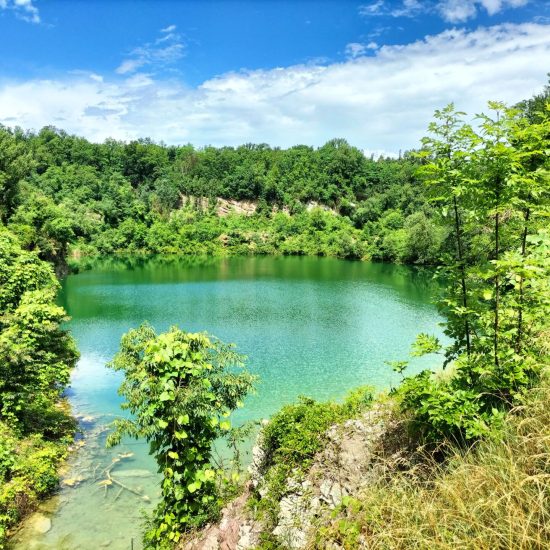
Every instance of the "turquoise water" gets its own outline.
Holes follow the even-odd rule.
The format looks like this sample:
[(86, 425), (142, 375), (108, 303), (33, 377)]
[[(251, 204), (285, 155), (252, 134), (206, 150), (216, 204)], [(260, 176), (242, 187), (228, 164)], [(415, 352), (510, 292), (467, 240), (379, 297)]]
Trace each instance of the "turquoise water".
[[(59, 300), (72, 318), (69, 327), (77, 341), (82, 356), (73, 374), (69, 395), (74, 411), (83, 418), (84, 444), (74, 455), (65, 477), (72, 486), (64, 486), (54, 501), (47, 503), (44, 510), (52, 519), (52, 529), (39, 536), (29, 525), (16, 537), (15, 548), (93, 550), (103, 547), (119, 550), (140, 547), (141, 510), (149, 510), (158, 494), (158, 476), (143, 441), (128, 441), (116, 449), (103, 449), (107, 424), (121, 412), (116, 391), (122, 378), (104, 367), (117, 350), (121, 335), (146, 319), (160, 332), (175, 324), (188, 331), (207, 331), (224, 341), (236, 343), (238, 351), (248, 356), (247, 367), (261, 378), (256, 392), (234, 418), (234, 422), (264, 418), (303, 394), (319, 399), (341, 398), (351, 387), (369, 384), (381, 389), (397, 383), (398, 378), (383, 361), (405, 358), (417, 332), (440, 333), (438, 314), (430, 301), (434, 289), (430, 274), (401, 266), (342, 261), (324, 258), (257, 257), (198, 261), (161, 259), (123, 263), (111, 261), (77, 275), (71, 275), (64, 281)], [(101, 486), (109, 467), (113, 477), (134, 493), (117, 485)], [(416, 370), (428, 364), (426, 359), (413, 365)]]

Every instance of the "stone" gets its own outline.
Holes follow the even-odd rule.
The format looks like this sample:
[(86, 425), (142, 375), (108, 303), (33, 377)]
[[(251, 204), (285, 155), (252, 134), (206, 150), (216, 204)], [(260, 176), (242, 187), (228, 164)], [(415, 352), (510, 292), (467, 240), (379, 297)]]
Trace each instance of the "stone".
[(321, 483), (319, 488), (321, 499), (325, 501), (330, 507), (335, 507), (340, 504), (342, 498), (348, 494), (348, 490), (338, 482), (328, 479), (324, 479)]
[(44, 534), (50, 531), (52, 524), (50, 519), (44, 515), (40, 513), (34, 513), (29, 519), (29, 524), (35, 532), (40, 534)]
[[(251, 462), (248, 469), (250, 476), (251, 482), (254, 488), (257, 488), (263, 478), (263, 474), (265, 469), (267, 456), (266, 457), (266, 452), (263, 446), (263, 431), (260, 430), (251, 454)], [(262, 429), (269, 422), (264, 420), (262, 423)]]
[(212, 532), (203, 543), (201, 547), (201, 550), (219, 550), (220, 547), (218, 541), (218, 537), (216, 532)]
[(62, 480), (62, 486), (71, 487), (75, 487), (81, 483), (85, 479), (81, 476), (77, 476), (79, 477), (71, 478), (66, 478)]
[(255, 534), (252, 525), (246, 523), (240, 526), (239, 533), (239, 538), (237, 543), (236, 550), (249, 550), (256, 547), (258, 542)]

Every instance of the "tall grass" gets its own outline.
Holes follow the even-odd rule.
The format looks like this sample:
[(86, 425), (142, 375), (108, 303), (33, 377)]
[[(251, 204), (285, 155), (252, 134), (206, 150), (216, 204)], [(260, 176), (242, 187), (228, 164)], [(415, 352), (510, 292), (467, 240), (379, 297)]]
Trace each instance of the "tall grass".
[(341, 547), (345, 548), (454, 550), (459, 549), (550, 549), (550, 383), (547, 379), (537, 390), (533, 390), (525, 398), (522, 405), (511, 412), (505, 427), (495, 438), (481, 442), (467, 452), (457, 452), (442, 466), (433, 462), (431, 476), (416, 475), (414, 471), (399, 474), (353, 498), (346, 499), (345, 503), (317, 532), (312, 548)]

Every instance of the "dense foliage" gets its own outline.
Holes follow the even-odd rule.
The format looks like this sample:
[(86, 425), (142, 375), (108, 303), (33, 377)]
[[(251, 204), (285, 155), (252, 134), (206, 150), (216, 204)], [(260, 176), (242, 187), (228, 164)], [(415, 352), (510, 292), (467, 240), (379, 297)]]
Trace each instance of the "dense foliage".
[[(400, 159), (370, 159), (343, 140), (333, 140), (319, 148), (299, 146), (284, 150), (263, 145), (196, 149), (191, 146), (169, 147), (142, 140), (126, 143), (110, 140), (98, 145), (49, 127), (36, 133), (0, 128), (0, 188), (3, 198), (2, 217), (26, 248), (39, 250), (41, 257), (62, 266), (67, 255), (74, 256), (121, 253), (232, 254), (253, 253), (327, 255), (348, 258), (372, 258), (409, 263), (435, 263), (446, 234), (435, 223), (421, 183), (415, 174), (419, 161), (410, 155)], [(237, 214), (224, 216), (235, 209)]]
[(224, 472), (216, 469), (212, 462), (212, 443), (231, 428), (227, 418), (251, 389), (254, 378), (246, 372), (236, 372), (234, 367), (241, 365), (241, 359), (231, 347), (212, 340), (204, 334), (187, 333), (174, 327), (166, 333), (157, 336), (151, 326), (143, 325), (123, 336), (120, 349), (110, 366), (125, 373), (125, 377), (119, 392), (126, 400), (121, 406), (132, 413), (133, 417), (114, 421), (114, 432), (109, 435), (108, 444), (117, 444), (124, 434), (149, 440), (151, 453), (155, 458), (163, 475), (161, 499), (155, 510), (145, 541), (148, 547), (160, 548), (178, 541), (183, 532), (204, 523), (215, 516), (219, 507), (218, 483)]
[[(467, 441), (488, 433), (492, 425), (499, 421), (521, 391), (537, 382), (542, 367), (548, 359), (547, 344), (550, 309), (550, 236), (547, 225), (550, 209), (550, 180), (548, 146), (550, 135), (550, 104), (534, 120), (524, 112), (490, 102), (491, 115), (478, 115), (475, 129), (462, 121), (462, 114), (455, 111), (452, 105), (436, 113), (436, 120), (430, 127), (431, 136), (424, 141), (426, 162), (423, 171), (434, 192), (442, 217), (448, 221), (454, 252), (446, 257), (441, 273), (446, 288), (440, 304), (446, 318), (446, 332), (453, 342), (445, 351), (445, 364), (452, 364), (454, 371), (450, 379), (438, 379), (428, 371), (406, 380), (399, 391), (404, 408), (413, 414), (418, 428), (429, 441), (440, 441), (442, 437), (458, 441)], [(435, 339), (423, 335), (415, 347), (415, 354), (438, 352), (440, 347)]]
[(550, 547), (550, 497), (548, 489), (548, 478), (550, 466), (550, 439), (547, 434), (550, 423), (550, 383), (546, 378), (539, 387), (530, 391), (507, 416), (505, 424), (495, 432), (495, 437), (479, 441), (468, 453), (454, 447), (444, 464), (431, 460), (423, 470), (431, 473), (428, 480), (419, 473), (420, 468), (400, 472), (391, 458), (384, 466), (393, 472), (391, 476), (384, 476), (360, 493), (344, 497), (340, 507), (319, 520), (307, 548), (324, 549), (328, 547), (408, 550), (413, 549), (447, 550), (512, 549), (542, 550)]
[(66, 319), (65, 311), (54, 303), (58, 285), (52, 267), (38, 258), (36, 253), (23, 250), (15, 237), (0, 226), (0, 536), (0, 547), (9, 527), (35, 506), (38, 498), (50, 493), (58, 484), (57, 465), (72, 438), (74, 426), (68, 412), (60, 400), (77, 357), (77, 352), (71, 336), (60, 327)]

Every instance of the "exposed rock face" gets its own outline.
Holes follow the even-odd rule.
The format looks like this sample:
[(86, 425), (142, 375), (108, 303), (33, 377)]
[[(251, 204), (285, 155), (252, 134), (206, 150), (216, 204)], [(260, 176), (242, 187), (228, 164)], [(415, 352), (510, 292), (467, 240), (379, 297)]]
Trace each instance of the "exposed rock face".
[(184, 543), (182, 548), (186, 550), (248, 550), (256, 547), (259, 542), (259, 535), (262, 527), (253, 520), (248, 518), (245, 508), (246, 502), (249, 496), (249, 492), (245, 490), (245, 493), (228, 505), (222, 512), (222, 517), (219, 523), (206, 526), (200, 533), (198, 537)]
[[(218, 216), (223, 217), (232, 213), (244, 215), (251, 215), (255, 213), (257, 208), (257, 201), (242, 201), (218, 197), (215, 200), (215, 208)], [(183, 195), (181, 195), (181, 202), (183, 206), (187, 205), (191, 205), (206, 211), (210, 207), (211, 203), (209, 197), (198, 197)]]
[(305, 547), (316, 518), (324, 511), (332, 509), (339, 505), (345, 496), (357, 494), (359, 490), (375, 480), (381, 473), (381, 467), (376, 461), (376, 451), (385, 435), (396, 427), (389, 408), (381, 405), (377, 405), (360, 417), (332, 427), (327, 433), (328, 444), (315, 458), (313, 465), (303, 481), (293, 478), (287, 482), (288, 492), (279, 504), (278, 522), (273, 532), (283, 546), (290, 549), (299, 549)]
[[(218, 216), (223, 217), (233, 213), (248, 216), (254, 214), (258, 207), (258, 201), (252, 201), (228, 199), (217, 197), (215, 200), (215, 209)], [(191, 205), (206, 211), (211, 205), (211, 200), (207, 197), (190, 196), (181, 194), (180, 197), (182, 206)], [(338, 211), (333, 208), (314, 201), (309, 201), (304, 205), (305, 209), (309, 212), (317, 208), (338, 215)], [(289, 210), (286, 205), (280, 209), (275, 205), (271, 208), (274, 213), (279, 211), (288, 214)]]
[(222, 217), (226, 216), (233, 213), (244, 215), (251, 215), (255, 213), (257, 208), (257, 201), (245, 201), (229, 200), (218, 198), (216, 207), (218, 215)]
[(336, 215), (339, 213), (334, 209), (330, 207), (315, 201), (309, 201), (305, 206), (307, 211), (310, 212), (315, 209), (318, 208), (327, 212), (330, 212)]
[[(381, 449), (385, 447), (385, 454), (391, 454), (401, 446), (393, 441), (401, 429), (391, 413), (391, 405), (377, 404), (360, 417), (331, 427), (326, 434), (328, 442), (324, 449), (316, 456), (307, 475), (297, 472), (287, 480), (283, 498), (279, 502), (279, 509), (276, 527), (272, 530), (282, 547), (294, 550), (305, 548), (319, 516), (339, 505), (345, 496), (356, 494), (379, 478), (385, 472), (382, 462), (377, 459)], [(184, 546), (188, 550), (247, 550), (257, 546), (262, 528), (261, 524), (250, 518), (245, 506), (249, 491), (225, 508), (219, 524), (210, 526), (203, 530), (200, 537)], [(262, 445), (261, 431), (252, 453), (250, 490), (255, 490), (261, 497), (266, 495), (267, 489), (264, 477), (267, 457)]]
[[(250, 464), (248, 469), (252, 487), (255, 489), (259, 489), (265, 473), (266, 465), (268, 457), (264, 445), (263, 431), (260, 431), (255, 444), (252, 450), (251, 464)], [(268, 421), (263, 419), (262, 423), (262, 427), (267, 425)]]

